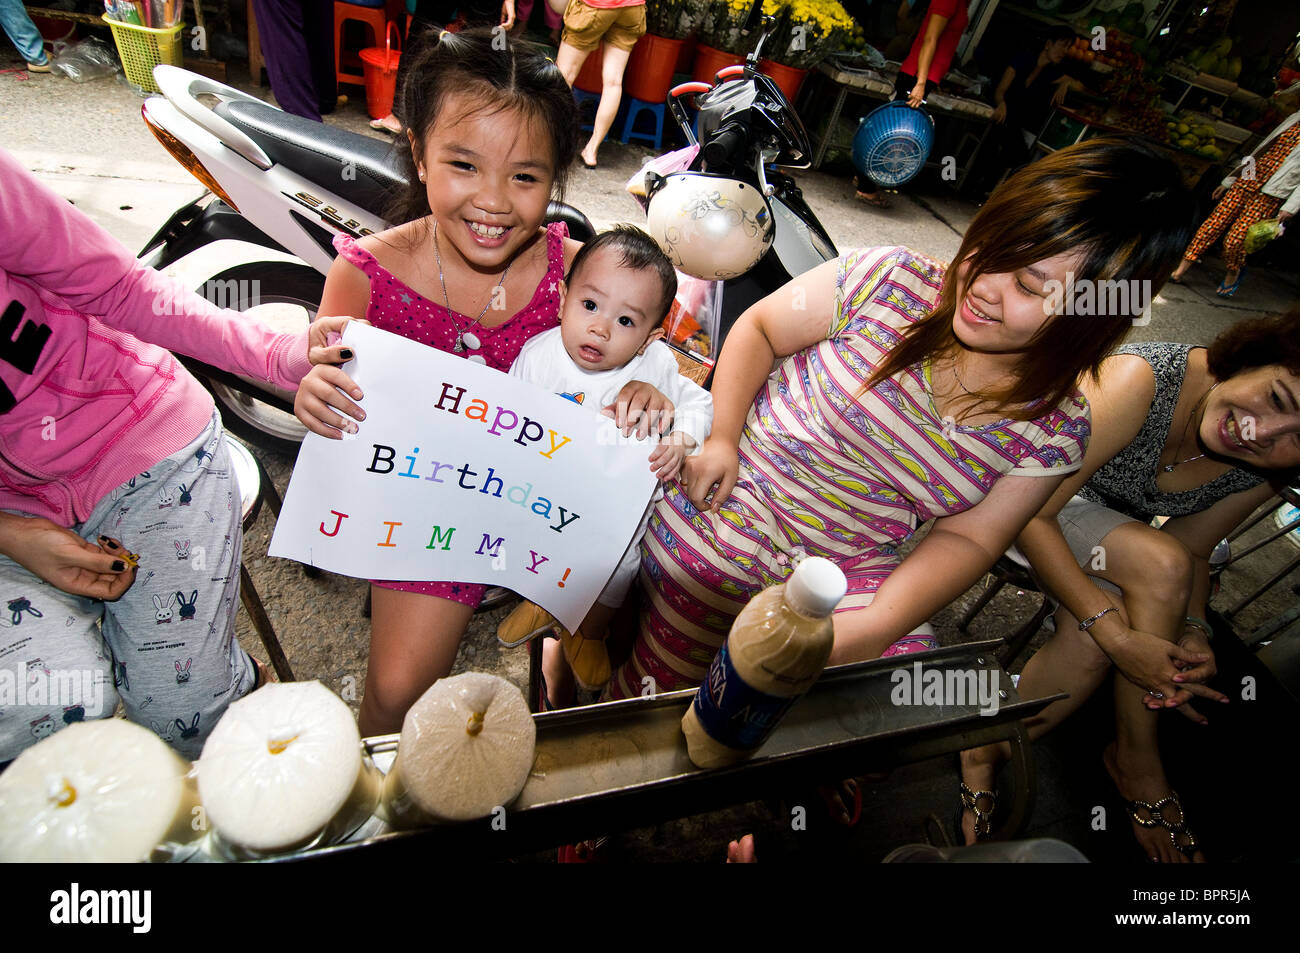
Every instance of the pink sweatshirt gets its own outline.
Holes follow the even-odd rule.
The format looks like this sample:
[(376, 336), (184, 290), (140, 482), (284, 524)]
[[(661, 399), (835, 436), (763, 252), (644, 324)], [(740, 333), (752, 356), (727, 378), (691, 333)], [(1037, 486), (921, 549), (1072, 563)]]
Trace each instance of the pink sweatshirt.
[(176, 350), (233, 372), (292, 390), (309, 368), (306, 331), (282, 335), (239, 313), (215, 307), (158, 272), (141, 267), (120, 243), (62, 198), (44, 186), (0, 148), (0, 375), (0, 507), (43, 516), (65, 527), (84, 521), (107, 492), (189, 443), (205, 426), (213, 410), (212, 398), (167, 349)]

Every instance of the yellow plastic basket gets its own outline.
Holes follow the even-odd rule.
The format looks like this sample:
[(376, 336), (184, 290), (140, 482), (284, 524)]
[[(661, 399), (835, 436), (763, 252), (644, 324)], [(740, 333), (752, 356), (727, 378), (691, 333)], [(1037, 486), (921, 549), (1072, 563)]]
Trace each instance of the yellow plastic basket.
[(159, 92), (152, 75), (153, 67), (160, 64), (183, 65), (182, 38), (183, 22), (168, 28), (155, 29), (123, 23), (103, 15), (102, 19), (111, 29), (127, 79), (149, 92)]

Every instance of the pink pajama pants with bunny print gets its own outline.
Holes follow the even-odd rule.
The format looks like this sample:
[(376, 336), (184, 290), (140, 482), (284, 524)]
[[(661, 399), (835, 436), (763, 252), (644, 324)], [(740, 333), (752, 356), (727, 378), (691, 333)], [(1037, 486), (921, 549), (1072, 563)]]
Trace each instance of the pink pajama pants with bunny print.
[(255, 682), (255, 665), (234, 639), (234, 623), (239, 590), (241, 531), (240, 494), (216, 412), (207, 427), (187, 446), (111, 492), (73, 532), (93, 543), (104, 534), (140, 557), (135, 582), (118, 601), (107, 603), (69, 595), (0, 555), (0, 765), (14, 758), (25, 748), (73, 722), (111, 716), (120, 697), (127, 718), (151, 729), (187, 758), (197, 758), (206, 737), (229, 703), (247, 693)]

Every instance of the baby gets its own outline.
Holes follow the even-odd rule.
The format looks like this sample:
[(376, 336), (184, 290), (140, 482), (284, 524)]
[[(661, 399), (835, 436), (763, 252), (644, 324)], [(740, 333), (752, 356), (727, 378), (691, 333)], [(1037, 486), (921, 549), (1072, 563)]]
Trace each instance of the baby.
[[(560, 327), (535, 336), (522, 348), (509, 373), (575, 401), (606, 408), (630, 380), (652, 383), (674, 403), (673, 427), (650, 456), (650, 467), (661, 482), (678, 477), (684, 458), (708, 438), (712, 417), (711, 396), (680, 373), (671, 349), (657, 340), (663, 336), (662, 324), (675, 297), (677, 283), (672, 264), (652, 238), (634, 226), (619, 225), (587, 242), (574, 257), (567, 281), (560, 284)], [(567, 633), (546, 610), (525, 601), (498, 628), (498, 639), (511, 647), (552, 629), (558, 630), (565, 663), (583, 689), (600, 690), (611, 676), (610, 659), (604, 643), (610, 618), (622, 603), (639, 568), (638, 545), (648, 523), (652, 500), (615, 572), (575, 634)]]

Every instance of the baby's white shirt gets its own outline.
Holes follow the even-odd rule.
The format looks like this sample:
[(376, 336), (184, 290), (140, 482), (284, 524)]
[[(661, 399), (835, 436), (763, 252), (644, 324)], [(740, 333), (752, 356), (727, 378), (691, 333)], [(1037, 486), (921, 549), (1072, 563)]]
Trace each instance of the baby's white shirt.
[(701, 387), (680, 374), (672, 349), (658, 340), (620, 368), (592, 372), (576, 365), (563, 346), (561, 329), (557, 327), (535, 336), (524, 345), (511, 367), (510, 374), (599, 411), (614, 401), (623, 386), (632, 381), (642, 381), (652, 384), (674, 403), (674, 430), (683, 432), (693, 438), (698, 450), (710, 433), (713, 411), (711, 395)]

